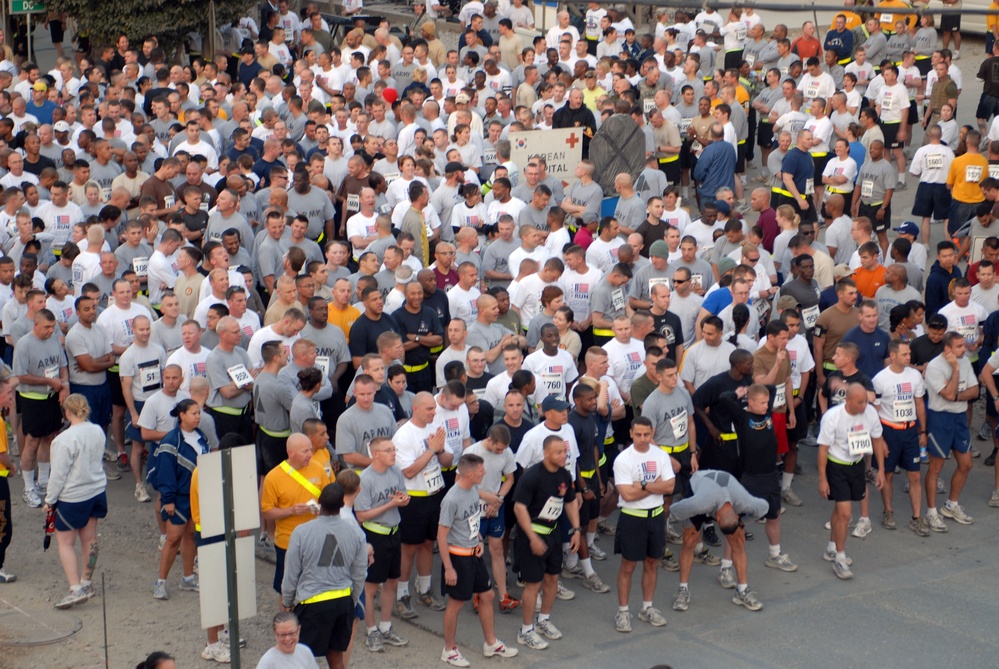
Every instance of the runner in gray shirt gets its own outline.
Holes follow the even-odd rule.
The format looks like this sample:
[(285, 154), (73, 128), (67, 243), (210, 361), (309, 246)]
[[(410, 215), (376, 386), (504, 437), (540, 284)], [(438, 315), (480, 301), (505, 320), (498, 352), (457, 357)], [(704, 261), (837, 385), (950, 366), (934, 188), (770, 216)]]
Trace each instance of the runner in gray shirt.
[[(401, 471), (396, 465), (392, 465), (383, 472), (379, 472), (373, 467), (369, 466), (360, 473), (360, 488), (354, 502), (354, 511), (366, 511), (383, 506), (398, 493), (406, 493), (405, 480)], [(393, 506), (367, 522), (374, 522), (389, 528), (399, 525), (401, 518), (398, 507)]]
[[(441, 502), (439, 521), (440, 526), (450, 528), (447, 538), (447, 543), (456, 547), (465, 548), (476, 548), (482, 540), (479, 533), (480, 503), (478, 486), (474, 485), (466, 489), (457, 482), (446, 494)], [(459, 471), (467, 466), (471, 471), (477, 466), (481, 466), (481, 459), (477, 456), (463, 456), (459, 462)], [(474, 460), (478, 462), (462, 462), (462, 460)]]
[[(466, 343), (469, 347), (477, 346), (484, 351), (489, 351), (497, 346), (510, 331), (495, 323), (487, 325), (476, 319), (468, 328)], [(501, 353), (493, 362), (488, 364), (488, 371), (492, 374), (502, 373), (505, 369)]]
[(225, 397), (220, 390), (225, 387), (233, 387), (233, 382), (229, 375), (228, 370), (241, 364), (248, 371), (252, 368), (252, 364), (246, 351), (241, 348), (234, 348), (229, 351), (224, 350), (220, 341), (220, 346), (213, 349), (207, 359), (207, 369), (208, 377), (211, 387), (211, 392), (208, 404), (209, 408), (226, 407), (237, 409), (245, 409), (250, 403), (252, 393), (249, 388), (244, 388), (231, 397)]
[[(484, 251), (481, 265), (482, 275), (487, 280), (490, 287), (498, 286), (506, 288), (510, 285), (512, 279), (497, 279), (486, 277), (487, 273), (493, 271), (506, 274), (510, 273), (508, 262), (510, 255), (521, 246), (520, 242), (512, 239), (508, 241), (500, 237), (489, 244)], [(509, 226), (511, 233), (515, 228), (512, 219), (508, 219), (509, 222), (504, 224), (502, 216), (499, 223), (501, 230), (505, 225)]]
[(265, 371), (261, 371), (255, 380), (253, 390), (255, 421), (265, 432), (277, 437), (290, 431), (290, 413), (296, 393), (295, 388), (289, 384), (286, 379), (272, 372), (266, 371), (265, 365)]
[[(662, 381), (659, 386), (647, 397), (641, 408), (641, 415), (652, 421), (654, 428), (654, 443), (661, 447), (665, 446), (672, 447), (688, 443), (692, 435), (688, 434), (688, 419), (694, 417), (694, 408), (690, 394), (683, 388), (678, 385), (668, 394), (662, 390)], [(674, 373), (673, 379), (678, 380), (675, 374), (676, 364), (671, 367)]]
[[(90, 324), (78, 323), (71, 328), (64, 339), (69, 362), (69, 378), (71, 385), (100, 386), (107, 382), (106, 371), (94, 372), (86, 372), (81, 368), (75, 356), (89, 356), (93, 362), (99, 362), (108, 355), (112, 353), (111, 340), (105, 329), (93, 326), (94, 317), (90, 317)], [(92, 300), (84, 300), (92, 305), (96, 304)], [(108, 359), (113, 362), (112, 356)], [(93, 316), (97, 314), (94, 310)]]
[[(375, 387), (373, 381), (368, 381), (366, 387), (371, 394), (361, 392), (355, 384), (355, 396), (357, 403), (347, 409), (337, 420), (334, 444), (337, 454), (350, 466), (356, 468), (367, 467), (371, 461), (369, 446), (372, 440), (378, 437), (392, 438), (396, 431), (396, 422), (390, 409), (382, 404), (373, 402)], [(361, 404), (367, 404), (368, 408), (363, 408)], [(365, 382), (361, 381), (361, 386), (365, 386)]]

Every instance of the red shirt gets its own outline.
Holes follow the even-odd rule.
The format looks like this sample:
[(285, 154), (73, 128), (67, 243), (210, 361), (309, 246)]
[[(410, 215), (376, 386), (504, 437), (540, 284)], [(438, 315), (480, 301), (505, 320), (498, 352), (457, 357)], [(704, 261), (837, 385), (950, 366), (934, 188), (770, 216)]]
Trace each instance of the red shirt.
[(439, 267), (434, 267), (437, 289), (445, 292), (453, 286), (458, 285), (459, 281), (459, 276), (457, 272), (453, 267), (449, 269), (447, 273), (441, 273)]
[(585, 250), (591, 245), (594, 239), (591, 232), (587, 228), (579, 228), (576, 233), (574, 239), (574, 244), (581, 246)]
[(808, 38), (804, 36), (800, 36), (791, 43), (791, 52), (796, 54), (803, 60), (803, 67), (809, 58), (814, 57), (822, 59), (822, 44), (816, 37)]

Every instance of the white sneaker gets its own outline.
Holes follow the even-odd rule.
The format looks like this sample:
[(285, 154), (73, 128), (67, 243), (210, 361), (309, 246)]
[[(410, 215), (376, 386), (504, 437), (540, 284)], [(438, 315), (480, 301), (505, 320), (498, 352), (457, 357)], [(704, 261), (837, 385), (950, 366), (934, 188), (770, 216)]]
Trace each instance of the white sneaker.
[(134, 495), (136, 500), (141, 503), (146, 503), (151, 501), (151, 498), (146, 489), (144, 484), (140, 483), (137, 483), (135, 489)]
[(496, 656), (508, 658), (517, 656), (519, 652), (517, 649), (509, 647), (499, 639), (497, 639), (494, 645), (483, 643), (483, 653), (485, 657), (491, 657)]
[(208, 644), (202, 652), (201, 657), (206, 660), (227, 664), (231, 662), (230, 648), (220, 641), (213, 644)]
[(35, 488), (25, 489), (23, 493), (22, 498), (30, 508), (37, 508), (42, 507), (43, 501)]
[(872, 525), (869, 519), (861, 518), (858, 521), (854, 529), (851, 534), (853, 537), (864, 538), (872, 533)]
[(461, 667), (469, 667), (471, 664), (460, 652), (456, 646), (450, 649), (443, 649), (441, 657), (441, 661), (452, 666)]
[(575, 598), (575, 592), (567, 589), (563, 584), (561, 580), (558, 580), (557, 587), (556, 598), (560, 600), (566, 601), (571, 600)]
[(959, 60), (960, 58), (960, 50), (955, 50), (952, 55), (952, 59), (955, 60)]

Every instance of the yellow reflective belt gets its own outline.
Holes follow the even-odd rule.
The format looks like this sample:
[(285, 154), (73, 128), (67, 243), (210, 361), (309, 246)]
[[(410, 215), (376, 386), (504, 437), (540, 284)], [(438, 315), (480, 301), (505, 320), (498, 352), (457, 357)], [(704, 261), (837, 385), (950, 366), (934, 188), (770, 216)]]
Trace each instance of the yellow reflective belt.
[(689, 441), (682, 444), (674, 446), (660, 445), (659, 448), (665, 452), (669, 454), (678, 453), (682, 452), (688, 449), (689, 445)]
[(265, 434), (273, 438), (285, 438), (289, 437), (292, 433), (290, 429), (288, 430), (273, 432), (266, 429), (261, 426), (258, 426), (261, 431)]
[(747, 140), (739, 140), (741, 141), (737, 141), (738, 146), (739, 145), (742, 145), (746, 143)]
[(9, 476), (9, 472), (10, 473), (8, 469), (0, 469), (0, 477), (1, 477), (5, 478)]
[(299, 472), (290, 466), (289, 462), (285, 461), (278, 466), (287, 474), (315, 497), (318, 498), (322, 491), (307, 479)]
[(244, 414), (247, 408), (240, 409), (232, 407), (224, 406), (219, 406), (217, 407), (207, 407), (213, 411), (224, 414), (234, 416), (240, 416)]
[(837, 459), (831, 456), (827, 456), (828, 460), (833, 463), (845, 466), (852, 466), (862, 461), (862, 460), (855, 462), (850, 462)]
[(663, 506), (656, 507), (658, 508), (648, 510), (642, 509), (621, 508), (620, 510), (622, 514), (642, 518), (653, 518), (661, 515), (664, 511)]
[(595, 475), (596, 471), (595, 469), (593, 470), (580, 471), (580, 476), (584, 478), (591, 478)]
[(549, 527), (535, 523), (531, 523), (531, 528), (535, 533), (543, 535), (549, 535), (553, 532), (554, 528)]
[(827, 189), (830, 193), (839, 194), (847, 194), (852, 193), (852, 190), (844, 190), (836, 188), (829, 186), (831, 187), (827, 187)]
[(434, 347), (430, 349), (431, 353), (435, 353), (433, 354), (440, 353), (443, 349), (443, 345), (439, 345), (441, 346)]
[(420, 371), (427, 368), (429, 366), (429, 362), (422, 363), (424, 364), (414, 366), (404, 365), (404, 370), (408, 373), (412, 373)]
[(116, 373), (119, 373), (119, 367), (117, 364), (107, 370), (110, 372)]
[(196, 532), (200, 533), (201, 531), (201, 527), (200, 523), (195, 523), (195, 528)]
[(852, 57), (848, 57), (837, 60), (837, 63), (844, 66), (848, 64), (853, 61)]
[(300, 602), (300, 604), (312, 604), (350, 596), (351, 590), (349, 587), (344, 589), (327, 591)]
[(824, 370), (831, 371), (836, 371), (837, 367), (831, 362), (824, 362), (822, 366)]
[(592, 333), (596, 336), (602, 336), (613, 337), (614, 335), (613, 331), (609, 329), (598, 329), (594, 328)]
[(18, 394), (22, 397), (27, 399), (36, 400), (42, 401), (47, 399), (53, 395), (49, 394), (39, 393), (33, 392), (19, 392)]
[(679, 158), (678, 154), (669, 157), (663, 158), (658, 159), (659, 164), (665, 164), (677, 161)]
[(736, 433), (721, 433), (720, 438), (724, 441), (730, 441), (735, 440), (738, 438)]
[(441, 468), (442, 472), (448, 472), (452, 471), (456, 469), (456, 466), (453, 466), (449, 467), (443, 467)]
[(408, 490), (407, 493), (412, 497), (429, 497), (430, 493), (426, 491), (420, 490)]
[(825, 157), (828, 155), (828, 152), (813, 152), (809, 154), (814, 158), (818, 158)]
[[(598, 462), (598, 466), (603, 466), (607, 461), (607, 457), (605, 453), (602, 453), (600, 459)], [(605, 444), (609, 443), (613, 443), (613, 439), (612, 438), (609, 442), (605, 440)]]
[(362, 527), (376, 534), (387, 536), (394, 534), (398, 531), (398, 525), (391, 527), (372, 521), (369, 521), (362, 523)]

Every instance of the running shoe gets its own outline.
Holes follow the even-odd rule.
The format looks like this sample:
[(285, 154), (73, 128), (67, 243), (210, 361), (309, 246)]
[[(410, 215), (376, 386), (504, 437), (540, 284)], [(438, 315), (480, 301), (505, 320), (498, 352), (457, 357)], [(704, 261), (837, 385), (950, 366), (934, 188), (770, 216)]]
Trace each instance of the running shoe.
[(981, 427), (976, 436), (979, 441), (985, 441), (991, 438), (991, 434), (990, 427), (988, 423), (984, 422)]
[(402, 647), (408, 645), (408, 640), (398, 635), (395, 630), (393, 625), (386, 631), (379, 630), (380, 637), (382, 642), (395, 647)]
[(588, 546), (588, 550), (590, 557), (594, 560), (601, 561), (605, 561), (607, 558), (607, 553), (595, 545)]
[[(836, 562), (836, 552), (834, 551), (826, 550), (823, 555), (823, 559), (828, 562)], [(846, 563), (848, 566), (852, 566), (852, 558), (846, 557)]]
[(732, 600), (733, 603), (744, 607), (751, 611), (757, 611), (763, 608), (762, 604), (758, 599), (755, 593), (751, 592), (748, 588), (744, 591), (740, 593), (737, 589), (734, 594)]
[(651, 606), (639, 612), (638, 619), (655, 627), (662, 627), (667, 625), (667, 621), (660, 611), (656, 608)]
[(694, 556), (694, 560), (699, 563), (709, 566), (719, 566), (722, 560), (713, 554), (705, 547), (704, 549), (699, 552), (695, 551)]
[(525, 646), (533, 650), (543, 650), (548, 648), (549, 646), (548, 642), (541, 638), (533, 628), (527, 632), (519, 632), (517, 638), (517, 643)]
[(718, 583), (725, 589), (731, 589), (737, 587), (736, 578), (733, 567), (722, 567), (717, 576)]
[(384, 647), (381, 638), (380, 632), (377, 629), (367, 634), (365, 645), (369, 652), (384, 652)]
[(781, 498), (784, 503), (796, 507), (801, 507), (804, 503), (790, 487), (781, 491)]
[(616, 531), (614, 526), (611, 525), (605, 520), (598, 522), (597, 528), (599, 533), (609, 536), (614, 536)]
[(944, 533), (948, 532), (948, 527), (939, 513), (931, 516), (927, 516), (926, 520), (929, 527), (933, 532)]
[(472, 665), (460, 652), (456, 646), (450, 649), (446, 648), (442, 650), (441, 661), (452, 666), (459, 667), (468, 667)]
[(117, 454), (116, 461), (116, 466), (120, 472), (130, 472), (131, 468), (127, 454), (122, 452)]
[(999, 508), (999, 488), (992, 493), (992, 494), (989, 500), (988, 507)]
[(710, 546), (717, 547), (721, 545), (721, 542), (717, 535), (713, 523), (712, 525), (708, 525), (703, 528), (702, 535), (704, 543)]
[(16, 581), (16, 576), (13, 574), (5, 571), (4, 569), (0, 568), (0, 584), (12, 583)]
[(160, 600), (165, 600), (169, 599), (166, 581), (162, 579), (158, 579), (154, 584), (154, 588), (153, 597)]
[(566, 588), (560, 579), (557, 584), (556, 598), (560, 600), (566, 601), (574, 599), (576, 595), (575, 592), (570, 590)]
[(614, 618), (616, 632), (625, 633), (630, 633), (632, 630), (632, 626), (631, 622), (632, 618), (632, 614), (627, 611), (619, 611), (615, 615), (615, 620)]
[(535, 625), (535, 628), (545, 637), (551, 640), (558, 640), (564, 637), (563, 635), (553, 623), (550, 619), (545, 620), (538, 620)]
[(442, 600), (434, 595), (429, 589), (428, 592), (418, 593), (417, 598), (418, 602), (434, 611), (443, 611), (447, 608)]
[(956, 504), (952, 505), (948, 502), (941, 508), (939, 513), (945, 517), (954, 520), (960, 524), (969, 525), (973, 523), (974, 519), (970, 516), (966, 514), (962, 506)]
[(848, 564), (841, 563), (840, 561), (834, 561), (832, 565), (835, 575), (842, 580), (847, 580), (853, 577), (853, 573)]
[(183, 576), (179, 588), (182, 591), (186, 591), (199, 592), (200, 589), (198, 577), (195, 573), (190, 576)]
[(896, 530), (896, 524), (893, 512), (889, 511), (884, 511), (881, 522), (882, 526), (886, 529), (891, 530)]
[(872, 533), (872, 526), (869, 519), (860, 518), (858, 521), (851, 534), (853, 537), (864, 538)]
[(146, 503), (151, 501), (151, 498), (146, 489), (145, 485), (141, 483), (137, 483), (135, 489), (134, 495), (136, 500), (141, 503)]
[(678, 572), (680, 567), (676, 557), (668, 550), (660, 562), (663, 569), (669, 572)]
[(85, 602), (89, 599), (81, 587), (80, 589), (70, 589), (67, 595), (63, 597), (60, 601), (55, 604), (55, 608), (60, 609), (67, 609), (77, 604)]
[(508, 593), (506, 593), (503, 599), (499, 601), (498, 606), (501, 613), (507, 613), (521, 607), (521, 600), (515, 599)]
[(687, 611), (690, 603), (690, 596), (689, 589), (685, 588), (678, 588), (673, 600), (672, 609), (676, 611)]
[(400, 619), (409, 620), (418, 617), (418, 615), (412, 607), (411, 596), (407, 594), (407, 595), (398, 598), (395, 604), (395, 613)]
[(563, 579), (585, 579), (585, 574), (581, 565), (577, 563), (574, 567), (563, 566), (561, 575)]
[(929, 526), (925, 518), (920, 518), (916, 519), (910, 519), (909, 528), (912, 531), (918, 536), (923, 537), (928, 537), (930, 534)]
[(35, 488), (30, 489), (25, 489), (23, 493), (22, 498), (29, 508), (40, 508), (44, 502)]
[(795, 572), (799, 567), (791, 561), (788, 555), (784, 553), (781, 553), (777, 556), (772, 556), (768, 557), (764, 564), (767, 567), (777, 569), (786, 572)]
[(596, 573), (594, 573), (583, 580), (583, 586), (591, 591), (595, 593), (606, 593), (610, 591), (610, 587), (604, 583)]
[(497, 656), (505, 658), (508, 658), (517, 656), (519, 652), (517, 649), (509, 647), (505, 643), (498, 639), (492, 645), (485, 643), (483, 645), (483, 653), (486, 658)]
[(230, 650), (228, 646), (222, 644), (221, 641), (209, 644), (205, 647), (201, 654), (202, 659), (228, 664), (231, 660)]

